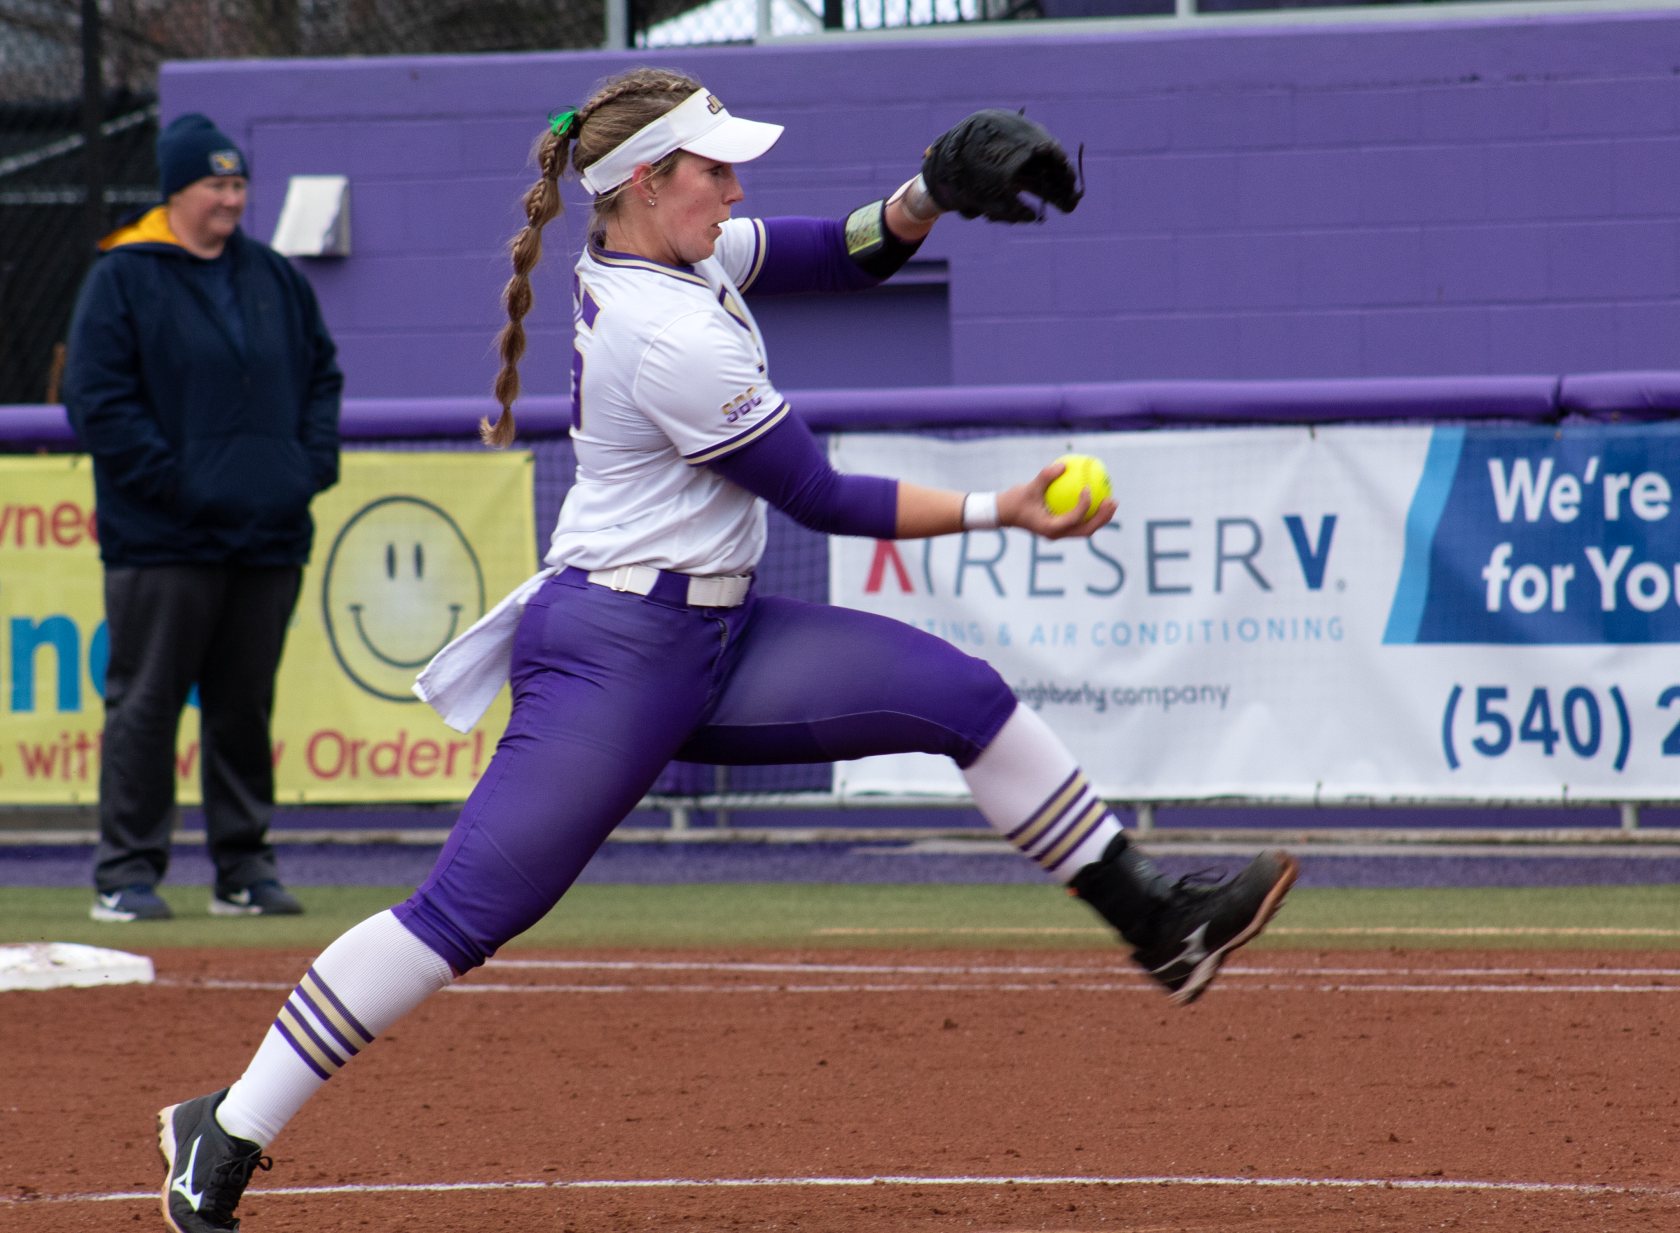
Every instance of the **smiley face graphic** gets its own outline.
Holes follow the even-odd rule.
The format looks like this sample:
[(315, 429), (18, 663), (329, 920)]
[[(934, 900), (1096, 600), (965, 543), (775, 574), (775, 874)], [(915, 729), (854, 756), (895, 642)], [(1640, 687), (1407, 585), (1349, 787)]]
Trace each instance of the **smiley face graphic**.
[(388, 496), (367, 504), (348, 519), (334, 541), (324, 568), (321, 597), (325, 628), (338, 664), (357, 686), (376, 697), (403, 704), (420, 701), (410, 690), (418, 673), (443, 646), (479, 619), (485, 611), (484, 579), (475, 552), (455, 521), (439, 506), (412, 496)]

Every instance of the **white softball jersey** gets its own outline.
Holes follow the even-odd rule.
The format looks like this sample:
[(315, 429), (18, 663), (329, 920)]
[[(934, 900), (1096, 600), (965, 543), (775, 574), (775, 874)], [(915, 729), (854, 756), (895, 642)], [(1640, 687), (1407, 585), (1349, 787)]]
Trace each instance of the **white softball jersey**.
[(641, 564), (701, 576), (750, 573), (763, 553), (766, 535), (765, 503), (704, 465), (751, 444), (790, 412), (771, 384), (762, 336), (740, 293), (762, 269), (767, 239), (762, 221), (727, 220), (712, 257), (684, 268), (586, 246), (575, 271), (572, 436), (577, 457), (577, 482), (565, 500), (541, 570), (435, 656), (412, 688), (458, 732), (472, 729), (509, 676), (513, 640), (525, 603), (551, 575), (568, 566), (591, 571)]
[(762, 336), (738, 289), (751, 282), (764, 256), (764, 228), (756, 219), (726, 221), (713, 257), (684, 268), (590, 247), (579, 257), (575, 273), (572, 437), (577, 459), (576, 483), (564, 502), (545, 563), (593, 571), (637, 564), (697, 575), (736, 575), (751, 572), (765, 549), (766, 503), (704, 465), (752, 443), (790, 412), (770, 381)]

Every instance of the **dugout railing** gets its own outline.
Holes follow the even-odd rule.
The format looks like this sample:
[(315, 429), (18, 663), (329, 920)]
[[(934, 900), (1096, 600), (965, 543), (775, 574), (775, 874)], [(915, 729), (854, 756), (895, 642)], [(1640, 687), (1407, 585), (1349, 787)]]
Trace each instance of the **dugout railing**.
[[(1159, 381), (1053, 385), (789, 391), (789, 402), (817, 433), (909, 431), (953, 438), (1055, 432), (1202, 430), (1254, 425), (1648, 422), (1680, 417), (1680, 371), (1517, 376), (1273, 381)], [(1441, 842), (1472, 844), (1680, 842), (1680, 792), (1674, 802), (1593, 800), (1569, 804), (1412, 798), (1325, 801), (1337, 810), (1340, 826), (1301, 825), (1302, 809), (1317, 811), (1321, 802), (1243, 797), (1114, 800), (1160, 840), (1251, 843), (1265, 838), (1372, 843)], [(837, 793), (830, 765), (726, 768), (673, 763), (621, 832), (621, 838), (774, 840), (975, 836), (974, 826), (892, 826), (895, 811), (971, 811), (966, 797)], [(476, 423), (496, 408), (488, 397), (345, 399), (342, 424), (345, 449), (477, 450)], [(520, 445), (531, 450), (535, 463), (533, 511), (540, 553), (573, 476), (568, 398), (530, 396), (519, 403)], [(770, 540), (759, 574), (764, 591), (826, 603), (828, 579), (827, 540), (772, 512)], [(77, 446), (62, 407), (51, 404), (0, 405), (0, 452), (75, 452)], [(1428, 826), (1429, 810), (1525, 811), (1538, 807), (1563, 815), (1556, 826)], [(1158, 825), (1160, 811), (1290, 810), (1287, 823), (1267, 828), (1249, 816), (1239, 827), (1194, 824)], [(742, 815), (775, 815), (775, 826), (740, 825)], [(419, 842), (434, 835), (428, 829), (390, 833)], [(1585, 810), (1599, 811), (1594, 825), (1570, 825)], [(1367, 811), (1374, 825), (1348, 825), (1349, 815)]]

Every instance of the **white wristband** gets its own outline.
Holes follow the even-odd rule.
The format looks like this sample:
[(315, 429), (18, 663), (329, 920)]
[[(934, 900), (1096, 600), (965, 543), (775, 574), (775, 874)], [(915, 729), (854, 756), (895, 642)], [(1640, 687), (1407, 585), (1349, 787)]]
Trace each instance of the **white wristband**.
[(971, 492), (965, 496), (962, 514), (962, 525), (964, 530), (986, 530), (997, 529), (999, 525), (998, 494), (994, 492)]
[(915, 222), (931, 222), (937, 219), (943, 212), (930, 193), (922, 176), (918, 174), (895, 191), (887, 200), (888, 205), (901, 200), (905, 213)]

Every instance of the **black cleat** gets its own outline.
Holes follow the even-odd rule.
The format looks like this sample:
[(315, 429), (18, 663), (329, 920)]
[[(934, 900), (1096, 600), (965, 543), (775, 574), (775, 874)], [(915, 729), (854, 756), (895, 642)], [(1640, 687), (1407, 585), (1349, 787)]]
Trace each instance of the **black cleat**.
[(1172, 884), (1121, 834), (1111, 843), (1101, 860), (1086, 866), (1073, 878), (1070, 889), (1103, 916), (1134, 949), (1132, 958), (1171, 994), (1175, 1005), (1186, 1005), (1196, 1000), (1212, 982), (1229, 953), (1255, 938), (1272, 918), (1298, 873), (1297, 862), (1284, 850), (1266, 850), (1229, 882), (1199, 886), (1186, 879)]
[(168, 1227), (178, 1233), (238, 1233), (239, 1221), (233, 1214), (255, 1169), (270, 1169), (273, 1163), (256, 1143), (229, 1135), (216, 1120), (215, 1112), (229, 1090), (224, 1090), (165, 1108), (158, 1114), (159, 1149), (167, 1168), (162, 1197), (162, 1211)]

